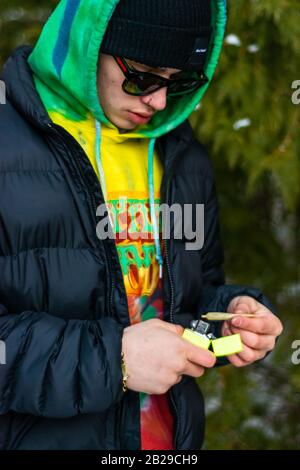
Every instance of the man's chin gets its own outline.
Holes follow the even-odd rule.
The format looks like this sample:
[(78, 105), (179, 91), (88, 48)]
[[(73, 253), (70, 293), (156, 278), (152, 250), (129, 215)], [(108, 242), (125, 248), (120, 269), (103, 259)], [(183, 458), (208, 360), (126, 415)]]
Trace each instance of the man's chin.
[(122, 122), (110, 119), (110, 122), (116, 127), (117, 127), (121, 134), (122, 131), (122, 133), (131, 131), (137, 128), (138, 126), (135, 124), (129, 121), (126, 123), (127, 122)]

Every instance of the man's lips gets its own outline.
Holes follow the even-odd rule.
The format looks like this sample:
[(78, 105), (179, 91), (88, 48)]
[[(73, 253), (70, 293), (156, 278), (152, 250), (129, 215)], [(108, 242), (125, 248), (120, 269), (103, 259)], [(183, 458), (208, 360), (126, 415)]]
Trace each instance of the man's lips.
[(150, 118), (154, 115), (152, 114), (149, 115), (135, 112), (134, 112), (133, 113), (145, 118)]
[(154, 114), (141, 114), (130, 111), (128, 111), (131, 121), (132, 121), (136, 124), (145, 124), (149, 122), (153, 115)]

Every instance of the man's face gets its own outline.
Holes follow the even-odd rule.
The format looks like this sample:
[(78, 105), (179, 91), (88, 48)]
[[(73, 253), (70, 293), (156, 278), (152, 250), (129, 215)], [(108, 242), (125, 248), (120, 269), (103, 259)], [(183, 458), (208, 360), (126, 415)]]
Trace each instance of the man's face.
[[(112, 56), (105, 54), (100, 54), (98, 66), (98, 93), (101, 106), (105, 115), (114, 125), (120, 129), (132, 130), (144, 122), (139, 122), (137, 114), (149, 117), (149, 121), (155, 112), (161, 111), (166, 108), (167, 94), (167, 88), (165, 87), (145, 96), (133, 96), (128, 94), (123, 91), (122, 86), (125, 77), (121, 70)], [(139, 71), (155, 73), (165, 78), (169, 78), (172, 74), (180, 72), (180, 70), (171, 68), (152, 68), (124, 58), (129, 66)]]

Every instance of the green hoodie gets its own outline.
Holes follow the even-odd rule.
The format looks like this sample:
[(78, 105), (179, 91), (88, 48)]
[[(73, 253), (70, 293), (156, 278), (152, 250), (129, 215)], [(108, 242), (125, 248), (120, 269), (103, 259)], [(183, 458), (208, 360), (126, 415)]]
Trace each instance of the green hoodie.
[[(99, 50), (109, 21), (119, 0), (62, 0), (48, 20), (36, 45), (28, 61), (35, 75), (35, 81), (37, 89), (48, 111), (55, 111), (76, 121), (81, 121), (85, 119), (90, 111), (98, 121), (112, 128), (112, 125), (105, 116), (99, 103), (97, 87), (97, 69)], [(150, 138), (159, 137), (175, 128), (187, 119), (201, 99), (209, 84), (182, 99), (169, 101), (165, 110), (158, 112), (146, 126), (139, 128), (139, 133), (143, 136)], [(213, 34), (206, 65), (204, 70), (210, 82), (213, 76), (221, 50), (226, 21), (226, 0), (212, 0), (212, 24)]]

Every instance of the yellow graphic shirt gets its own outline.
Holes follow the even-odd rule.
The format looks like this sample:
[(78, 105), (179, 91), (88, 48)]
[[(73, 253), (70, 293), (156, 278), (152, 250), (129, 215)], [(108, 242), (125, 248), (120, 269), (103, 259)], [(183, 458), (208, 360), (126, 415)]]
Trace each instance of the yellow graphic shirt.
[[(133, 324), (153, 318), (163, 319), (162, 281), (159, 277), (159, 269), (155, 254), (155, 247), (150, 212), (148, 182), (148, 139), (137, 137), (132, 133), (119, 134), (118, 130), (101, 125), (101, 159), (105, 177), (106, 195), (106, 203), (113, 223), (116, 245), (122, 270), (127, 297), (130, 321)], [(166, 395), (147, 395), (140, 392), (141, 450), (173, 450), (173, 420)], [(100, 177), (97, 167), (95, 149), (96, 133), (95, 122), (92, 116), (88, 120), (79, 123), (69, 120), (56, 113), (50, 113), (53, 122), (62, 126), (76, 139), (88, 156), (98, 178)], [(154, 175), (155, 203), (160, 204), (160, 189), (163, 171), (159, 157), (155, 152), (154, 157)]]

